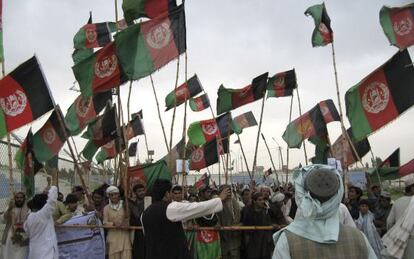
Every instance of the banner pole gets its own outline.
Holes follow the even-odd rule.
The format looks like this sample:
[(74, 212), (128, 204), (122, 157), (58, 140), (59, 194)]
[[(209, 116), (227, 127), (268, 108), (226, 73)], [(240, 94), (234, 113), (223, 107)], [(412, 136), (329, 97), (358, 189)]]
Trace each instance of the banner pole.
[(252, 176), (254, 179), (254, 174), (256, 170), (255, 169), (257, 161), (258, 144), (259, 144), (261, 129), (263, 116), (264, 110), (264, 106), (265, 102), (266, 94), (264, 94), (262, 99), (262, 103), (260, 119), (258, 128), (258, 132), (257, 134), (255, 150), (253, 163), (252, 172)]
[[(298, 88), (297, 86), (296, 89), (298, 102), (299, 112), (299, 116), (302, 116), (301, 104)], [(305, 164), (308, 165), (308, 161), (306, 147), (305, 140), (303, 140), (303, 147), (305, 159)], [(300, 125), (302, 133), (303, 131), (303, 127), (302, 120), (300, 120)]]
[[(252, 182), (253, 178), (249, 169), (249, 168), (246, 156), (243, 148), (239, 134), (236, 134), (238, 138), (239, 143), (243, 158), (244, 158), (245, 166), (246, 164), (246, 169), (248, 173), (251, 180)], [(243, 167), (242, 170), (243, 172)]]
[(161, 126), (163, 134), (166, 147), (168, 152), (170, 151), (170, 148), (169, 148), (167, 139), (164, 126), (161, 115), (159, 105), (158, 99), (155, 88), (153, 80), (152, 75), (150, 75), (150, 78), (153, 91), (156, 103), (158, 114), (159, 119)]
[[(286, 183), (285, 183), (287, 186), (288, 182), (289, 165), (289, 145), (287, 145), (287, 149), (286, 164)], [(288, 126), (291, 122), (292, 113), (293, 103), (293, 95), (292, 93), (290, 105), (289, 117), (289, 121)], [(289, 131), (287, 131), (287, 137), (289, 140)], [(283, 169), (283, 162), (282, 164), (282, 171)]]
[[(187, 117), (187, 101), (188, 103), (187, 95), (185, 96), (184, 109), (184, 118), (183, 123), (182, 138), (184, 141), (185, 144), (186, 142), (186, 137)], [(184, 147), (182, 153), (183, 170), (182, 187), (184, 187), (186, 182), (186, 173), (187, 175), (186, 168), (186, 163), (185, 156), (186, 150)], [(185, 82), (187, 82), (187, 49), (185, 52)], [(172, 147), (172, 142), (170, 142), (170, 150)], [(172, 140), (173, 139), (169, 140), (172, 141)], [(184, 191), (183, 194), (184, 196)]]
[(267, 142), (263, 133), (261, 133), (262, 138), (267, 149), (270, 159), (273, 169), (276, 175), (277, 181), (279, 181), (278, 176), (275, 165), (274, 164), (270, 149), (269, 148)]
[[(170, 151), (172, 147), (173, 133), (175, 119), (176, 111), (176, 98), (174, 98), (174, 103), (173, 114), (171, 123), (170, 136), (170, 140), (169, 144), (168, 151)], [(178, 85), (179, 73), (180, 58), (179, 55), (177, 61), (176, 78), (174, 90), (174, 95)]]

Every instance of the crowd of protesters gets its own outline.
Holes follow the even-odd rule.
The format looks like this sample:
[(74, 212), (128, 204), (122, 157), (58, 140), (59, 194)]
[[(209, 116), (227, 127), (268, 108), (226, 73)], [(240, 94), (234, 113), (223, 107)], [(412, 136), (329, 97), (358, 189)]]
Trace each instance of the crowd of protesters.
[[(396, 201), (394, 207), (390, 194), (382, 190), (379, 185), (371, 185), (366, 196), (359, 187), (348, 186), (348, 194), (346, 199), (340, 187), (325, 200), (311, 191), (295, 182), (284, 185), (223, 185), (218, 187), (214, 184), (201, 186), (197, 189), (193, 186), (169, 185), (161, 181), (153, 186), (151, 193), (142, 182), (131, 187), (130, 193), (126, 195), (122, 188), (105, 184), (94, 190), (88, 200), (85, 190), (80, 186), (74, 186), (72, 192), (64, 196), (54, 186), (46, 188), (43, 194), (37, 194), (28, 203), (23, 192), (16, 193), (7, 210), (1, 218), (6, 224), (3, 239), (3, 258), (58, 258), (58, 249), (54, 229), (73, 217), (94, 211), (104, 225), (116, 227), (105, 230), (107, 249), (107, 259), (154, 258), (166, 252), (153, 244), (169, 238), (178, 239), (170, 244), (170, 257), (167, 253), (163, 258), (204, 258), (243, 259), (296, 258), (299, 253), (294, 247), (296, 243), (310, 247), (315, 245), (306, 241), (316, 242), (315, 249), (319, 249), (318, 245), (335, 243), (341, 241), (342, 236), (337, 233), (350, 233), (354, 236), (359, 236), (347, 228), (359, 229), (363, 233), (358, 242), (366, 240), (368, 245), (360, 251), (367, 258), (387, 258), (383, 251), (385, 247), (395, 247), (403, 258), (414, 258), (413, 224), (403, 219), (412, 217), (414, 186), (413, 180), (406, 182), (405, 196)], [(271, 226), (267, 230), (219, 231), (220, 226)], [(407, 227), (401, 231), (408, 235), (403, 251), (392, 230), (389, 236), (387, 231), (395, 225), (399, 228)], [(123, 228), (129, 226), (144, 226), (143, 230), (135, 230), (132, 236), (130, 230)], [(336, 220), (342, 223), (338, 228), (327, 226)], [(180, 247), (180, 238), (174, 238), (181, 233), (186, 245)], [(156, 236), (161, 228), (166, 230), (163, 238)], [(322, 258), (314, 250), (315, 254), (309, 253), (308, 258)], [(158, 225), (158, 229), (153, 233), (152, 228)], [(203, 231), (201, 227), (214, 227)], [(152, 202), (145, 196), (152, 195)], [(336, 238), (325, 238), (330, 234)], [(183, 227), (188, 230), (184, 235)], [(178, 252), (177, 257), (171, 255)]]

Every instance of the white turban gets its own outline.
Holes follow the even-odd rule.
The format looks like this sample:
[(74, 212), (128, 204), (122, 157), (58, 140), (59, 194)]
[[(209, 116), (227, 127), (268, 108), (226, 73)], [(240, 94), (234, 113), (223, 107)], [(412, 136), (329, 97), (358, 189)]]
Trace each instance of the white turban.
[(109, 186), (106, 190), (106, 194), (109, 195), (111, 193), (119, 193), (119, 189), (115, 186)]

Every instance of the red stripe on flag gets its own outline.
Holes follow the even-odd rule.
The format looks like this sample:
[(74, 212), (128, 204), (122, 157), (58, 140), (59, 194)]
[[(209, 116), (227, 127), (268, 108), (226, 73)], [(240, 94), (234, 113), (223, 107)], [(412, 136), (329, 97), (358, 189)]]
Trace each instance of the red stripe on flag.
[(401, 49), (403, 49), (413, 44), (414, 42), (414, 20), (411, 12), (411, 8), (393, 8), (390, 12), (390, 17), (396, 40)]
[(412, 173), (414, 173), (414, 159), (412, 159), (412, 160), (400, 167), (399, 172), (399, 176), (402, 177), (408, 175)]
[(204, 153), (204, 147), (201, 147), (194, 150), (191, 155), (191, 169), (194, 170), (198, 170), (202, 169), (206, 167), (206, 163)]
[(60, 138), (58, 134), (53, 126), (50, 122), (51, 121), (47, 121), (44, 126), (40, 129), (39, 133), (42, 138), (43, 141), (48, 147), (53, 154), (57, 154), (60, 150), (63, 145), (63, 143)]
[(168, 11), (168, 4), (169, 0), (146, 0), (145, 3), (144, 9), (145, 13), (149, 18), (153, 18), (158, 16), (163, 13)]
[(93, 92), (102, 92), (118, 86), (121, 84), (121, 73), (119, 61), (116, 55), (114, 43), (111, 43), (97, 52), (95, 62), (93, 69), (94, 76), (92, 82)]
[(83, 27), (85, 34), (86, 39), (85, 42), (85, 47), (89, 49), (99, 47), (98, 39), (98, 35), (96, 29), (96, 24), (87, 24)]
[(251, 85), (249, 85), (241, 89), (231, 93), (232, 101), (232, 107), (235, 108), (239, 107), (241, 106), (252, 102), (255, 101), (254, 96), (253, 90), (253, 86)]
[(190, 93), (189, 91), (187, 82), (177, 88), (175, 92), (176, 101), (177, 103), (181, 103), (185, 102), (186, 98), (188, 100), (190, 97)]
[(96, 117), (97, 116), (96, 112), (94, 108), (93, 100), (93, 96), (88, 97), (85, 101), (81, 95), (75, 100), (74, 106), (75, 104), (75, 110), (76, 114), (79, 124), (79, 128), (84, 128), (84, 127), (91, 119)]
[(205, 120), (200, 122), (200, 126), (204, 135), (204, 137), (206, 141), (206, 143), (211, 141), (212, 140), (217, 136), (220, 134), (217, 123), (215, 119), (211, 119), (209, 120)]
[(316, 135), (316, 131), (308, 112), (303, 115), (292, 122), (295, 123), (298, 133), (302, 135), (304, 139), (311, 137)]

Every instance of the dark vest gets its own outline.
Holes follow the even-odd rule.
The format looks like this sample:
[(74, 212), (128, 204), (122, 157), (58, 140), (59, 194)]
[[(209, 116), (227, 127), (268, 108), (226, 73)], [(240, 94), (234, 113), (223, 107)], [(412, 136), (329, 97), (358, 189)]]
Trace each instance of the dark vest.
[(340, 259), (346, 259), (350, 258), (355, 259), (364, 259), (368, 258), (368, 250), (362, 233), (358, 229), (340, 224), (339, 240), (334, 244), (322, 244), (302, 237), (287, 231), (284, 232), (286, 235), (288, 241), (290, 254), (292, 259), (333, 259), (331, 258)]
[(146, 259), (191, 259), (192, 257), (189, 251), (184, 231), (181, 222), (171, 222), (166, 216), (166, 212), (168, 203), (162, 201), (156, 202), (151, 205), (143, 212), (142, 219), (144, 229), (144, 233), (146, 252)]

